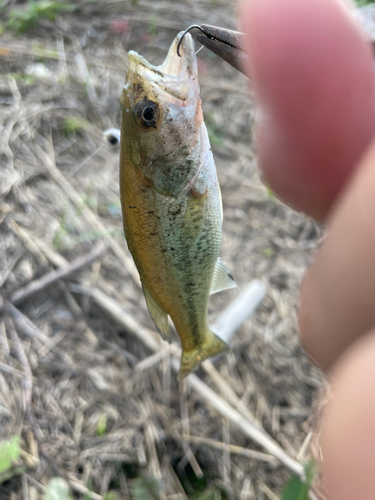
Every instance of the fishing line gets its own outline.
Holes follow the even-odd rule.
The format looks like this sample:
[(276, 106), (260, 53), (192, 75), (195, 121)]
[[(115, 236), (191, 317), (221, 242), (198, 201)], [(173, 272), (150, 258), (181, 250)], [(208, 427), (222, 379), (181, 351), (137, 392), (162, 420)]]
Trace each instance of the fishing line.
[(195, 54), (196, 55), (203, 49), (206, 47), (203, 45), (202, 45)]
[(69, 175), (72, 176), (74, 175), (85, 165), (104, 147), (102, 146), (100, 146), (91, 154), (86, 158), (71, 171)]

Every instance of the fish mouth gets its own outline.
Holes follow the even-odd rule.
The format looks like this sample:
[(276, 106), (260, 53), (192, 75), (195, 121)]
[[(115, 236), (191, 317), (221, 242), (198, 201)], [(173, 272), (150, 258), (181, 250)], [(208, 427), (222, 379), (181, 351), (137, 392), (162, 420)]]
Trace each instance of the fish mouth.
[[(184, 36), (179, 49), (181, 56), (178, 55), (177, 49), (180, 39), (184, 32), (180, 32), (174, 40), (163, 63), (159, 66), (155, 66), (150, 63), (143, 57), (131, 50), (128, 55), (129, 61), (129, 75), (136, 74), (145, 80), (158, 85), (162, 89), (180, 99), (187, 99), (181, 95), (186, 93), (182, 88), (181, 84), (197, 79), (197, 63), (193, 38), (188, 33)], [(181, 87), (179, 92), (178, 88), (179, 84)]]
[(180, 46), (180, 56), (178, 55), (177, 48), (181, 38), (184, 34), (184, 32), (180, 32), (174, 40), (170, 48), (166, 58), (162, 65), (159, 66), (159, 70), (166, 74), (185, 80), (195, 78), (197, 71), (197, 65), (194, 42), (192, 36), (189, 34), (185, 35)]

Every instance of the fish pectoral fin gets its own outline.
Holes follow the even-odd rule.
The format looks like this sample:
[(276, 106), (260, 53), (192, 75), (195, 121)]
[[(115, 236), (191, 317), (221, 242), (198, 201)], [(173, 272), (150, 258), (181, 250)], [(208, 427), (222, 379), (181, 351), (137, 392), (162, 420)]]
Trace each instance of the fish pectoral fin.
[(212, 281), (210, 290), (210, 294), (214, 294), (223, 290), (237, 287), (237, 285), (230, 273), (230, 271), (224, 266), (224, 262), (219, 258), (218, 258), (215, 265), (214, 273)]
[(169, 330), (168, 319), (168, 315), (157, 303), (145, 285), (142, 285), (143, 290), (148, 310), (154, 323), (156, 328), (160, 334), (163, 340), (168, 341), (166, 342), (171, 343), (171, 336)]

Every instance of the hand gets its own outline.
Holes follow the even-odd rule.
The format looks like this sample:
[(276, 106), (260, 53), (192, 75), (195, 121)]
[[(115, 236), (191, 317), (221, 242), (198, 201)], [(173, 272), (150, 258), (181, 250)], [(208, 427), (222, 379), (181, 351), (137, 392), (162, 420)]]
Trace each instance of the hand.
[(374, 70), (371, 47), (352, 19), (349, 11), (350, 5), (337, 0), (242, 0), (242, 30), (246, 32), (246, 47), (250, 57), (248, 71), (259, 102), (260, 112), (257, 134), (261, 169), (269, 185), (285, 202), (327, 224), (327, 235), (306, 275), (302, 289), (299, 316), (301, 336), (306, 349), (316, 362), (331, 373), (333, 378), (333, 397), (326, 407), (321, 442), (323, 454), (322, 472), (328, 485), (329, 500), (375, 499), (375, 202), (375, 93)]

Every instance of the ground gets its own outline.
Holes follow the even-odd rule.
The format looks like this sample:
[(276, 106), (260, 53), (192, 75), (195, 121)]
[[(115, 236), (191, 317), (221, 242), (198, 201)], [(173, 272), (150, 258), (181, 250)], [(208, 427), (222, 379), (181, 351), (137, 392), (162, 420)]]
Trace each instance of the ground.
[[(2, 299), (0, 325), (0, 439), (7, 440), (20, 435), (21, 453), (17, 462), (1, 476), (0, 499), (42, 499), (51, 477), (65, 478), (75, 499), (128, 498), (202, 498), (277, 499), (290, 475), (286, 468), (214, 407), (189, 381), (178, 383), (170, 362), (173, 357), (153, 329), (123, 235), (118, 186), (119, 148), (106, 143), (101, 132), (119, 124), (119, 101), (125, 78), (128, 50), (134, 49), (152, 62), (161, 63), (175, 35), (190, 25), (201, 23), (239, 29), (234, 4), (230, 0), (117, 1), (44, 2), (44, 12), (29, 4), (12, 0), (1, 7), (2, 31), (0, 46), (0, 283)], [(209, 315), (211, 324), (249, 281), (258, 278), (267, 286), (267, 296), (254, 315), (245, 321), (232, 340), (232, 353), (215, 361), (215, 370), (198, 370), (197, 378), (235, 408), (250, 421), (253, 416), (287, 454), (303, 464), (311, 455), (313, 403), (325, 383), (323, 375), (311, 363), (299, 343), (296, 321), (299, 285), (322, 231), (314, 222), (279, 202), (260, 180), (252, 137), (255, 111), (248, 79), (205, 50), (199, 53), (199, 69), (203, 106), (222, 190), (224, 220), (221, 256), (240, 287), (211, 297)], [(122, 306), (117, 315), (92, 295), (99, 290)], [(71, 262), (88, 255), (89, 262), (79, 262), (74, 273), (57, 275), (54, 269), (68, 270)], [(232, 398), (224, 391), (222, 379), (232, 388)], [(46, 274), (49, 286), (36, 286)]]

